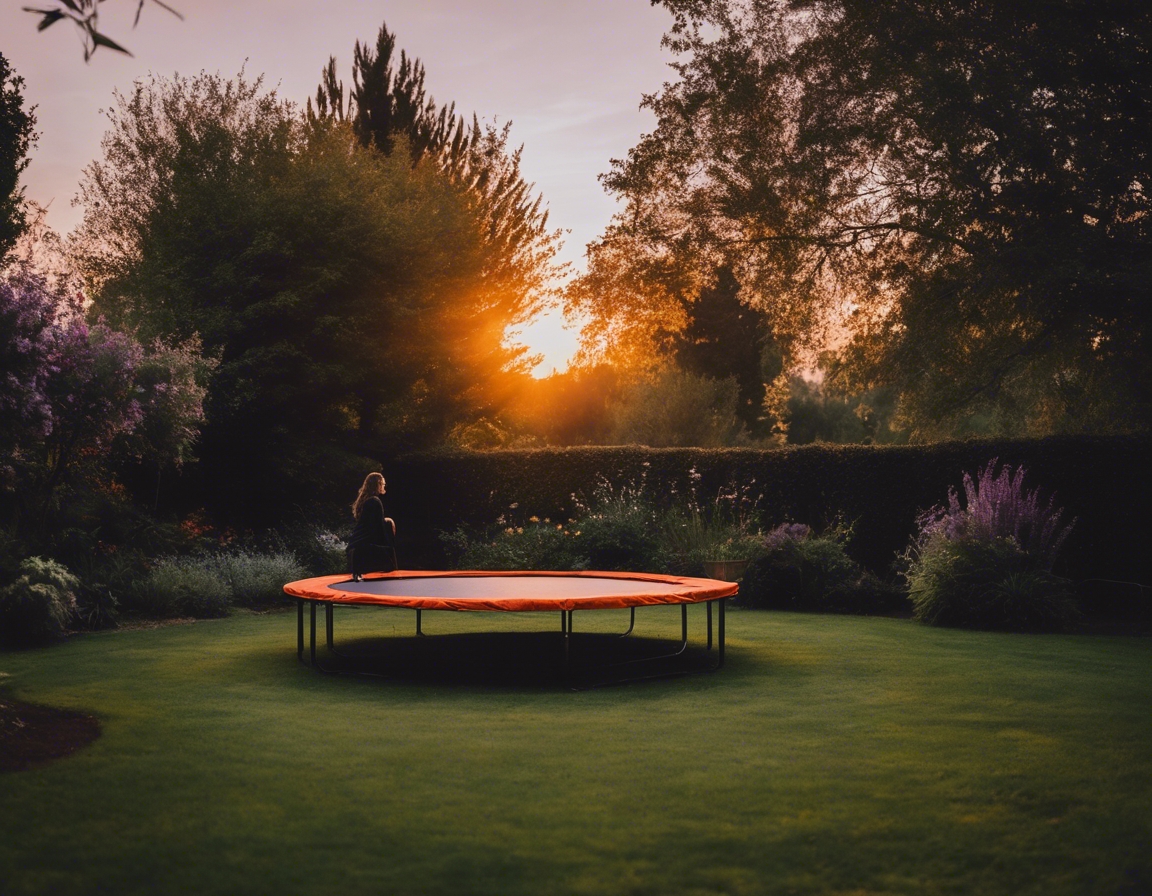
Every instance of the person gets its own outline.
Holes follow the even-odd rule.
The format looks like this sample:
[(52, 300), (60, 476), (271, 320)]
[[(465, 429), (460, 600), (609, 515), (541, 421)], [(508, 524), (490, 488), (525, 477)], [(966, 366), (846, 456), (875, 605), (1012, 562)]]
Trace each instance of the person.
[(356, 523), (348, 542), (347, 550), (353, 581), (360, 581), (365, 572), (388, 572), (396, 569), (395, 539), (396, 527), (393, 519), (384, 515), (382, 497), (386, 490), (386, 482), (381, 473), (374, 472), (367, 475), (352, 506), (352, 512)]

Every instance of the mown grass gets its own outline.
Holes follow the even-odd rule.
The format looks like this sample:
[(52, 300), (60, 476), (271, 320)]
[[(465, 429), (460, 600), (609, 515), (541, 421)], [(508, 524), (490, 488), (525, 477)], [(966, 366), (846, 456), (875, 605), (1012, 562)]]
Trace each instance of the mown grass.
[[(1146, 893), (1152, 885), (1152, 639), (988, 634), (926, 628), (907, 621), (744, 611), (729, 613), (729, 666), (717, 674), (576, 692), (542, 683), (507, 686), (324, 676), (295, 662), (295, 613), (231, 618), (145, 631), (89, 635), (48, 650), (0, 654), (14, 697), (96, 713), (105, 732), (94, 745), (63, 761), (0, 778), (0, 893), (591, 894), (819, 893), (1030, 894)], [(551, 619), (433, 614), (424, 619), (430, 632), (554, 627)], [(395, 611), (360, 611), (338, 617), (338, 636), (410, 630), (411, 616)], [(674, 633), (679, 615), (659, 609), (639, 613), (639, 633)], [(620, 618), (576, 615), (577, 630), (618, 627)]]

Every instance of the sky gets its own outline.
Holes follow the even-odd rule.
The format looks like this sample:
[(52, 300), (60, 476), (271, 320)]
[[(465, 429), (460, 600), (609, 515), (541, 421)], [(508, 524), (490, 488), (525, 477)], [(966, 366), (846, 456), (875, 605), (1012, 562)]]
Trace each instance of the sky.
[[(653, 115), (639, 108), (642, 97), (674, 77), (660, 42), (672, 16), (642, 0), (166, 0), (185, 17), (180, 21), (152, 2), (146, 3), (137, 29), (131, 29), (137, 0), (107, 0), (101, 7), (101, 31), (131, 50), (131, 58), (101, 48), (86, 65), (76, 29), (63, 20), (38, 35), (36, 17), (21, 10), (30, 0), (0, 2), (0, 50), (25, 82), (25, 103), (36, 107), (38, 141), (22, 181), (28, 198), (48, 207), (48, 225), (65, 234), (79, 222), (83, 210), (71, 205), (84, 167), (98, 156), (114, 89), (127, 92), (136, 78), (177, 73), (265, 74), (265, 84), (300, 104), (313, 95), (329, 56), (336, 56), (341, 78), (349, 85), (354, 41), (373, 42), (383, 21), (397, 37), (397, 46), (425, 63), (427, 89), (438, 102), (455, 102), (458, 112), (500, 124), (512, 121), (511, 144), (523, 144), (522, 172), (544, 197), (551, 226), (567, 231), (561, 259), (582, 271), (585, 246), (602, 232), (617, 206), (596, 180), (614, 158), (621, 158), (654, 123)], [(536, 375), (564, 369), (576, 347), (577, 334), (556, 311), (527, 327), (518, 340), (545, 356)]]

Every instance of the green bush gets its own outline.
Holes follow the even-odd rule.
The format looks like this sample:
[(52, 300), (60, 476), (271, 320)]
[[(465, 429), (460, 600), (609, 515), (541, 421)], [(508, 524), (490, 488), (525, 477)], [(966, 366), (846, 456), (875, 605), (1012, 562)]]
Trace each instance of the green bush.
[(228, 586), (231, 602), (238, 606), (254, 608), (286, 602), (283, 586), (289, 582), (307, 577), (307, 571), (292, 553), (284, 552), (265, 554), (243, 551), (232, 553), (220, 554), (206, 560), (205, 567), (214, 567), (216, 573)]
[(525, 526), (509, 526), (481, 535), (473, 535), (463, 528), (442, 535), (442, 540), (456, 568), (487, 570), (573, 570), (587, 568), (587, 562), (577, 548), (573, 530), (559, 524), (530, 520)]
[(953, 539), (937, 533), (922, 548), (906, 575), (915, 617), (928, 624), (1011, 631), (1062, 630), (1078, 616), (1071, 582), (1044, 569), (1011, 538), (977, 539), (973, 538)]
[(0, 591), (0, 638), (8, 644), (21, 646), (46, 643), (63, 637), (77, 608), (75, 594), (80, 585), (79, 579), (56, 561), (32, 556), (20, 563), (20, 577)]
[(906, 602), (897, 589), (886, 586), (849, 557), (845, 548), (851, 531), (840, 526), (819, 535), (814, 535), (807, 525), (785, 524), (775, 528), (763, 539), (762, 556), (749, 566), (741, 582), (738, 604), (749, 607), (803, 611), (863, 613), (899, 611)]
[(231, 590), (228, 582), (221, 574), (213, 557), (168, 557), (158, 561), (134, 590), (130, 608), (135, 614), (155, 618), (163, 618), (184, 615), (200, 618), (213, 618), (227, 615)]

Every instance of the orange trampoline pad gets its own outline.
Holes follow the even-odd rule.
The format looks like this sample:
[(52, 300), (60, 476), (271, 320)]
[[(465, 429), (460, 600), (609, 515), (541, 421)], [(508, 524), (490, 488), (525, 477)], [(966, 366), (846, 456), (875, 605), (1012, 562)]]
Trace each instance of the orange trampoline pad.
[(733, 596), (738, 592), (737, 584), (708, 579), (643, 573), (586, 571), (562, 572), (479, 571), (398, 571), (353, 582), (347, 575), (318, 577), (285, 584), (284, 592), (292, 597), (335, 604), (375, 605), (427, 610), (532, 612), (589, 609), (619, 609), (666, 604), (700, 603)]

